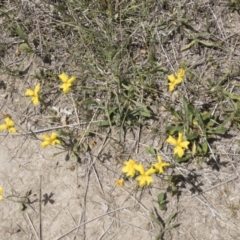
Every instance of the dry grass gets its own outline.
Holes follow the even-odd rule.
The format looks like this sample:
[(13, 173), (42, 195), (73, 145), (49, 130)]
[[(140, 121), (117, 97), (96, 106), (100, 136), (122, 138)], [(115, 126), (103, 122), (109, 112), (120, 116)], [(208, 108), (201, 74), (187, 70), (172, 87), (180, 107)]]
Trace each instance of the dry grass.
[[(0, 90), (2, 119), (7, 115), (11, 115), (19, 132), (14, 135), (1, 134), (1, 151), (2, 163), (0, 182), (9, 194), (14, 188), (20, 197), (32, 189), (32, 194), (24, 204), (28, 208), (23, 212), (14, 211), (15, 203), (3, 201), (1, 225), (4, 239), (61, 239), (121, 239), (124, 232), (126, 239), (178, 239), (237, 239), (239, 235), (239, 145), (239, 111), (240, 107), (239, 88), (240, 59), (239, 42), (239, 16), (240, 2), (228, 0), (218, 1), (177, 1), (173, 0), (155, 1), (111, 1), (107, 0), (83, 1), (74, 0), (60, 1), (38, 0), (20, 1), (0, 1)], [(155, 161), (155, 154), (160, 155), (174, 167), (167, 170), (165, 175), (155, 176), (153, 187), (141, 189), (137, 188), (134, 181), (129, 180), (124, 187), (119, 189), (114, 186), (115, 182), (121, 175), (122, 162), (132, 157), (147, 166)], [(192, 144), (185, 158), (180, 159), (173, 156), (172, 149), (165, 142), (168, 135), (183, 131)], [(49, 160), (53, 154), (52, 150), (46, 151), (38, 147), (42, 134), (57, 131), (64, 144), (54, 152), (55, 158)], [(181, 67), (186, 69), (185, 79), (172, 94), (168, 91), (167, 76), (176, 72)], [(77, 80), (69, 94), (63, 95), (59, 88), (60, 82), (57, 76), (62, 72), (76, 76)], [(24, 95), (26, 88), (33, 88), (39, 82), (41, 86), (42, 103), (35, 108)], [(156, 203), (159, 192), (167, 193), (167, 211), (161, 211)], [(192, 124), (197, 119), (199, 126)]]

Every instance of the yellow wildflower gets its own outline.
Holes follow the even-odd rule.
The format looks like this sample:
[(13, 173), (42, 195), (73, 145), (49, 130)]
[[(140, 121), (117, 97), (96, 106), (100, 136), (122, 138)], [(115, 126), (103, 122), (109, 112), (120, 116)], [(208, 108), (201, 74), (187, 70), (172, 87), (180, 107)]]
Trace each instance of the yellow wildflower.
[(2, 187), (0, 187), (0, 200), (4, 199), (3, 198), (3, 194), (4, 188)]
[(124, 179), (119, 179), (115, 181), (116, 186), (120, 186), (119, 187), (124, 185)]
[(172, 74), (168, 76), (168, 80), (171, 82), (168, 83), (169, 87), (169, 91), (172, 92), (177, 84), (181, 83), (185, 74), (185, 70), (182, 68), (181, 68), (178, 70), (177, 77), (176, 76)]
[(77, 77), (73, 76), (69, 78), (68, 77), (65, 73), (63, 73), (58, 76), (63, 83), (60, 87), (66, 95), (66, 93), (68, 93), (72, 85), (72, 83), (77, 79), (75, 78)]
[(40, 84), (37, 84), (34, 89), (35, 90), (28, 89), (26, 90), (25, 95), (28, 96), (32, 97), (32, 101), (34, 105), (40, 104), (39, 103), (39, 98)]
[(138, 177), (135, 179), (139, 182), (139, 186), (142, 187), (146, 185), (150, 185), (153, 181), (153, 177), (151, 176), (154, 172), (155, 174), (155, 169), (152, 168), (152, 167), (147, 171), (145, 172), (144, 166), (141, 164), (140, 164), (135, 167), (138, 172), (140, 173)]
[(50, 145), (55, 146), (56, 144), (60, 144), (60, 140), (56, 137), (58, 137), (57, 133), (54, 132), (50, 135), (52, 136), (49, 136), (45, 134), (41, 137), (43, 137), (43, 142), (41, 144), (42, 147), (44, 148)]
[(16, 133), (17, 131), (15, 127), (14, 126), (14, 121), (10, 118), (12, 117), (6, 117), (4, 121), (5, 121), (5, 124), (0, 125), (0, 131), (8, 130), (9, 133)]
[(176, 154), (181, 158), (184, 154), (184, 150), (189, 148), (188, 147), (188, 145), (191, 143), (188, 141), (183, 141), (183, 135), (182, 133), (178, 133), (178, 138), (177, 140), (175, 139), (171, 136), (170, 135), (166, 141), (168, 143), (175, 146), (174, 151), (174, 155)]
[(155, 170), (155, 171), (160, 173), (164, 173), (164, 167), (166, 167), (170, 166), (170, 164), (162, 161), (162, 160), (161, 156), (158, 155), (157, 157), (158, 163), (152, 164), (152, 166)]
[(135, 175), (135, 171), (136, 173), (135, 167), (138, 165), (135, 160), (131, 159), (128, 159), (130, 160), (124, 162), (124, 166), (125, 165), (122, 169), (122, 172), (126, 174), (126, 176), (131, 177), (133, 178)]

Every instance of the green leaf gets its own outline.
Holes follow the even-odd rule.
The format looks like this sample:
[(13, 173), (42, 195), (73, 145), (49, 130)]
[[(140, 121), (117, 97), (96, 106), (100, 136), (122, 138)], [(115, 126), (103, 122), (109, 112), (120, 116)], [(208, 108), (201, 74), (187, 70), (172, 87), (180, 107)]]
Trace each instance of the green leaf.
[(106, 127), (110, 125), (109, 122), (110, 121), (104, 120), (102, 121), (93, 123), (99, 127)]
[(175, 117), (180, 120), (182, 120), (182, 119), (175, 109), (171, 107), (170, 110), (171, 114)]
[(158, 196), (158, 202), (160, 210), (162, 210), (166, 211), (167, 209), (167, 207), (166, 202), (167, 204), (166, 197), (166, 193), (160, 193)]
[(55, 153), (51, 156), (55, 157), (63, 153), (64, 152), (57, 152), (59, 153)]
[(60, 130), (57, 131), (58, 135), (68, 137), (72, 135), (70, 133), (60, 129)]
[(181, 158), (176, 155), (174, 155), (174, 159), (177, 160), (175, 161), (179, 163), (189, 161), (191, 158), (191, 156), (186, 156)]
[(26, 209), (26, 205), (23, 203), (21, 203), (19, 207), (20, 212), (21, 211), (24, 211)]
[(23, 51), (30, 52), (32, 52), (32, 48), (27, 44), (29, 43), (22, 43), (21, 45), (20, 43), (19, 49)]
[(199, 40), (198, 38), (197, 42), (202, 44), (203, 45), (207, 46), (208, 47), (216, 47), (216, 45), (212, 42), (207, 41), (203, 40)]
[(145, 151), (150, 154), (154, 156), (156, 156), (156, 152), (154, 148), (150, 146), (146, 146), (148, 147), (145, 147)]
[(195, 39), (191, 41), (191, 42), (181, 49), (181, 51), (184, 51), (189, 49), (193, 46), (194, 46), (196, 42)]
[(28, 40), (21, 26), (19, 25), (17, 25), (16, 31), (20, 38), (26, 42), (24, 43), (28, 43)]
[(208, 146), (207, 141), (204, 141), (202, 144), (202, 149), (204, 154), (206, 154), (208, 150)]
[(157, 217), (152, 213), (150, 213), (150, 214), (152, 218), (159, 226), (163, 227), (162, 222), (157, 219), (159, 218), (155, 218)]
[(187, 123), (192, 125), (193, 119), (193, 114), (194, 112), (190, 105), (184, 97), (183, 99), (183, 105), (186, 117), (188, 121), (189, 122)]
[(171, 214), (168, 218), (166, 222), (166, 226), (169, 226), (172, 220), (177, 216), (177, 212), (175, 212)]
[(166, 193), (160, 193), (158, 196), (158, 201), (160, 205), (163, 201), (167, 200), (166, 199)]
[[(206, 132), (204, 123), (203, 122), (202, 118), (200, 114), (192, 105), (188, 104), (188, 111), (192, 113), (195, 118), (197, 119), (198, 123), (199, 124), (201, 128), (204, 133)], [(186, 101), (185, 98), (184, 101)]]
[(223, 93), (230, 98), (234, 100), (240, 100), (240, 96), (235, 95), (228, 92), (224, 90), (223, 89)]
[(207, 131), (210, 133), (217, 134), (224, 134), (226, 132), (226, 128), (222, 127), (224, 126), (220, 126), (215, 129), (211, 131)]
[(166, 132), (170, 135), (172, 135), (176, 132), (183, 132), (183, 127), (181, 126), (167, 126), (166, 128)]

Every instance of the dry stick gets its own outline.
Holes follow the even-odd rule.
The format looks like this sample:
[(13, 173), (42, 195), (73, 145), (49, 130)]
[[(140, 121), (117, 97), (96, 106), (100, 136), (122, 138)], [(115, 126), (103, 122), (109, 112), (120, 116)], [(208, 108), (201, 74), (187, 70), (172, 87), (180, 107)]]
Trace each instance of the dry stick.
[(218, 184), (212, 187), (200, 192), (200, 193), (195, 194), (196, 195), (191, 196), (191, 198), (193, 198), (197, 196), (201, 193), (203, 193), (207, 192), (213, 189), (225, 184), (230, 182), (238, 178), (238, 176), (235, 176), (235, 177), (224, 182)]
[(157, 33), (158, 38), (160, 43), (160, 45), (164, 53), (166, 58), (170, 65), (173, 71), (175, 71), (173, 66), (172, 66), (171, 62), (168, 57), (168, 56), (161, 43), (161, 40), (159, 36), (159, 33)]
[[(212, 205), (202, 193), (200, 191), (199, 195), (203, 198), (203, 200), (197, 195), (196, 197), (199, 201), (207, 206), (214, 216), (214, 217), (218, 216), (221, 220), (225, 220), (225, 222), (229, 222), (237, 228), (239, 229), (239, 226), (238, 226), (233, 222), (229, 219), (223, 216), (219, 213), (215, 209)], [(177, 169), (182, 175), (183, 176), (185, 177), (186, 181), (198, 191), (198, 189), (189, 181), (188, 181), (186, 177), (178, 167)]]
[(40, 182), (39, 197), (39, 217), (40, 219), (39, 224), (39, 239), (42, 240), (42, 175), (40, 175)]
[(107, 215), (121, 210), (124, 209), (136, 206), (134, 205), (130, 205), (130, 206), (118, 208), (109, 212), (103, 214), (90, 220), (79, 225), (63, 235), (57, 238), (56, 240), (60, 240), (61, 239), (70, 233), (74, 231), (80, 227), (89, 223), (103, 217)]
[(29, 213), (26, 214), (29, 220), (31, 227), (32, 225), (33, 232), (34, 232), (37, 239), (40, 240), (35, 228), (28, 214)]
[[(38, 130), (34, 131), (30, 131), (25, 133), (14, 133), (14, 136), (21, 136), (25, 135), (36, 134), (45, 132), (55, 130), (69, 127), (72, 128), (70, 127), (75, 127), (81, 125), (85, 125), (89, 123), (87, 122), (83, 122), (78, 124), (78, 123), (61, 126), (59, 126), (48, 128)], [(95, 123), (103, 121), (104, 120), (95, 120), (97, 121), (92, 121), (92, 123)], [(1, 133), (0, 136), (6, 136), (9, 134), (7, 133)]]
[(66, 209), (66, 210), (75, 224), (77, 227), (77, 224), (71, 213), (70, 213), (68, 209)]
[[(95, 161), (95, 159), (93, 160), (89, 152), (87, 152), (88, 156), (88, 160), (89, 159), (91, 160), (91, 164), (88, 169), (87, 180), (87, 184), (85, 190), (83, 206), (82, 208), (84, 208), (86, 204), (86, 198), (88, 186), (89, 181), (89, 177), (90, 169), (93, 167), (94, 172), (97, 179), (99, 185), (102, 191), (103, 194), (104, 192), (102, 186), (97, 173), (94, 165)], [(106, 136), (97, 154), (97, 156), (98, 156), (104, 147), (105, 144), (108, 136)], [(84, 210), (83, 210), (79, 219), (79, 225), (82, 220), (82, 215), (83, 217)], [(79, 229), (79, 226), (78, 228), (76, 233), (76, 235)]]
[(102, 238), (107, 232), (110, 228), (114, 222), (114, 220), (112, 220), (111, 224), (110, 224), (103, 234), (100, 236), (98, 240), (101, 240)]
[[(207, 143), (208, 147), (215, 162), (218, 168), (220, 168), (220, 167), (215, 156), (211, 147), (209, 143), (208, 142), (207, 138), (204, 136), (205, 140)], [(201, 125), (198, 126), (202, 133), (203, 133), (203, 131), (201, 127), (199, 126)]]
[(75, 106), (74, 100), (71, 92), (71, 98), (73, 105), (73, 106), (77, 120), (77, 122), (80, 126), (80, 122), (79, 117), (77, 113), (77, 110)]
[[(77, 234), (79, 230), (79, 226), (82, 220), (83, 215), (84, 216), (86, 204), (86, 198), (88, 189), (89, 181), (90, 171), (91, 167), (89, 166), (88, 169), (87, 176), (86, 174), (85, 189), (83, 201), (81, 215), (78, 222), (77, 227), (78, 225), (77, 230), (75, 234), (75, 237), (73, 238), (76, 238), (76, 234)], [(88, 157), (89, 163), (89, 165), (90, 165), (90, 161), (93, 159), (89, 158)], [(88, 151), (87, 153), (90, 155)]]
[(141, 227), (139, 227), (135, 225), (125, 222), (111, 216), (108, 216), (108, 217), (120, 222), (120, 223), (130, 226), (134, 228), (136, 228), (143, 231), (148, 233), (153, 234), (155, 235), (156, 234), (152, 232), (144, 229)]

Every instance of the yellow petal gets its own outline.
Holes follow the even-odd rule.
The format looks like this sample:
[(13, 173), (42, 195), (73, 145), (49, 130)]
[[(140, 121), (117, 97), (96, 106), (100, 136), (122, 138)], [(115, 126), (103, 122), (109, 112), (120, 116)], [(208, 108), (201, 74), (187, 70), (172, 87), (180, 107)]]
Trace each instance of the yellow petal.
[(172, 74), (168, 76), (168, 80), (171, 82), (175, 82), (176, 78), (173, 74)]
[(42, 137), (44, 141), (49, 141), (50, 137), (48, 135), (44, 134), (43, 135)]
[(62, 88), (62, 89), (65, 94), (69, 92), (70, 88), (70, 85), (65, 83), (61, 85), (60, 88)]
[(8, 128), (11, 127), (15, 126), (14, 125), (14, 123), (12, 119), (8, 117), (5, 119), (5, 122)]
[(180, 142), (182, 143), (180, 144), (182, 148), (188, 149), (188, 145), (191, 143), (188, 141), (182, 141), (184, 142)]
[(178, 133), (178, 140), (176, 141), (181, 142), (183, 141), (183, 133)]
[(177, 84), (173, 83), (169, 83), (168, 86), (169, 84), (169, 90), (170, 92), (174, 91), (175, 85)]
[(143, 174), (145, 172), (144, 167), (142, 164), (136, 164), (135, 168), (134, 166), (135, 170), (136, 170), (141, 174)]
[(76, 79), (76, 78), (77, 77), (73, 76), (69, 79), (68, 80), (69, 83), (73, 83)]
[(56, 139), (52, 142), (52, 146), (55, 146), (56, 144), (60, 144), (60, 140)]
[(32, 98), (32, 101), (34, 105), (38, 105), (39, 104), (39, 100), (38, 96), (36, 96)]
[(4, 125), (0, 125), (0, 131), (3, 131), (7, 129), (7, 125), (3, 124)]
[(40, 90), (40, 84), (37, 84), (34, 90), (34, 95), (38, 95), (38, 94)]
[(16, 128), (12, 127), (7, 130), (11, 133), (16, 133), (17, 132)]
[(58, 76), (62, 82), (66, 83), (68, 80), (68, 76), (64, 73), (63, 73)]
[(124, 184), (124, 180), (123, 179), (119, 179), (115, 181), (116, 186), (123, 186)]
[(150, 169), (146, 171), (146, 175), (150, 176), (151, 175), (155, 173), (156, 173), (156, 169), (152, 167)]
[(27, 89), (25, 93), (26, 96), (34, 96), (34, 91), (30, 90), (32, 89)]
[(170, 135), (166, 141), (168, 143), (176, 146), (177, 145), (177, 141), (171, 136)]
[(162, 163), (162, 157), (159, 155), (157, 155), (157, 159), (159, 163)]
[(175, 85), (180, 84), (182, 82), (183, 78), (177, 78), (175, 82)]
[(184, 154), (184, 150), (180, 147), (178, 146), (174, 148), (174, 155), (176, 154), (181, 158)]
[(148, 185), (149, 185), (153, 182), (153, 178), (150, 176), (148, 176), (146, 180)]
[(58, 134), (55, 132), (54, 131), (51, 135), (51, 139), (53, 140), (57, 138)]
[(49, 142), (47, 141), (45, 141), (41, 143), (41, 146), (44, 148), (48, 146), (49, 144)]
[(178, 78), (182, 79), (184, 77), (185, 73), (185, 69), (181, 68), (178, 70)]

